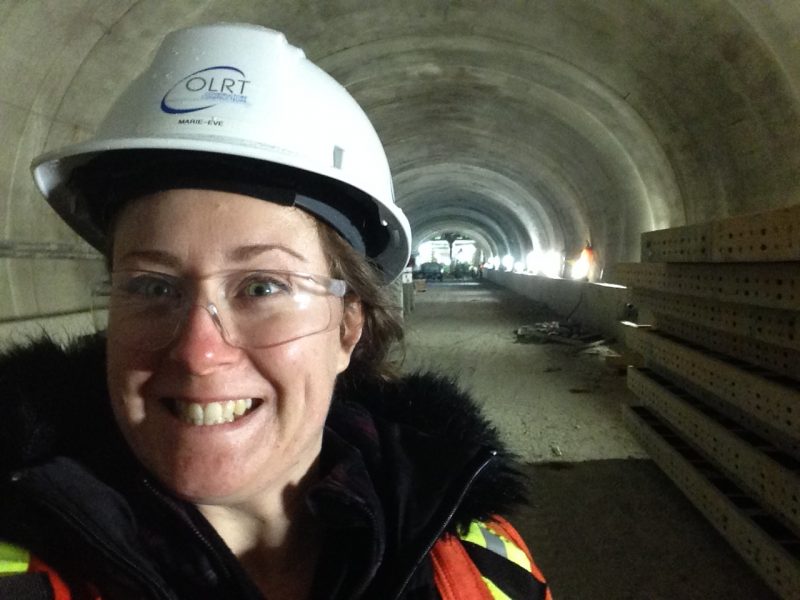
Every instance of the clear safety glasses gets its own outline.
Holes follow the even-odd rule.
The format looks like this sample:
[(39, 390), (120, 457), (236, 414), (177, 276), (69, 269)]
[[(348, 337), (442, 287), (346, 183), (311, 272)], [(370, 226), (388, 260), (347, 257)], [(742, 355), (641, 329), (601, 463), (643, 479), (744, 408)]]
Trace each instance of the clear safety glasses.
[(114, 337), (115, 342), (132, 348), (150, 351), (164, 348), (178, 337), (192, 308), (198, 306), (206, 310), (228, 344), (243, 348), (261, 348), (273, 346), (327, 330), (338, 325), (337, 317), (341, 315), (346, 286), (344, 281), (323, 276), (275, 270), (249, 271), (230, 271), (195, 279), (183, 278), (158, 272), (139, 270), (119, 270), (111, 273), (110, 281), (98, 286), (93, 293), (93, 309), (96, 325), (101, 328), (105, 319), (108, 335)]

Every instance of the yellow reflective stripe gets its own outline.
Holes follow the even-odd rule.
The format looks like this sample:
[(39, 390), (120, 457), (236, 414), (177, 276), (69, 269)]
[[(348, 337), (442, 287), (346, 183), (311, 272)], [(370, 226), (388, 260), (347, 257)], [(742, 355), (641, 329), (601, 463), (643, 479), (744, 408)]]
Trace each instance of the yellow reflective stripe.
[(27, 572), (30, 560), (30, 555), (28, 551), (20, 547), (8, 543), (0, 542), (0, 576), (13, 574)]
[(492, 531), (483, 523), (479, 521), (472, 521), (466, 533), (460, 536), (462, 540), (471, 542), (492, 551), (501, 556), (511, 561), (529, 572), (533, 571), (530, 561), (524, 551), (507, 538)]
[(502, 541), (506, 552), (506, 558), (529, 572), (532, 572), (532, 565), (526, 553), (509, 539), (492, 531), (487, 527), (481, 523), (485, 535), (490, 535)]
[(478, 521), (472, 520), (466, 533), (461, 533), (460, 537), (462, 540), (474, 543), (482, 547), (487, 547)]
[(483, 582), (485, 583), (491, 596), (495, 600), (514, 600), (509, 596), (507, 595), (495, 585), (492, 581), (485, 577), (482, 577)]

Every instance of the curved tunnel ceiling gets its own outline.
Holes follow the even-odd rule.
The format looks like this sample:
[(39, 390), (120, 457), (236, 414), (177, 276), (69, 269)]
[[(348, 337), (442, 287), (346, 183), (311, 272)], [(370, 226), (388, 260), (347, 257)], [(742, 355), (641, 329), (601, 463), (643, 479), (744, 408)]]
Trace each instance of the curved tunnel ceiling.
[[(468, 40), (443, 40), (449, 45), (479, 42), (483, 52), (463, 47), (419, 57), (420, 39), (406, 42), (414, 49), (408, 58), (398, 48), (387, 51), (399, 65), (386, 65), (378, 82), (373, 78), (366, 83), (355, 73), (342, 78), (357, 81), (350, 86), (379, 126), (395, 172), (398, 200), (417, 223), (416, 212), (435, 202), (461, 199), (466, 206), (491, 214), (496, 211), (517, 213), (515, 227), (527, 231), (527, 240), (519, 239), (508, 251), (518, 258), (534, 247), (574, 251), (586, 238), (622, 257), (627, 249), (637, 250), (639, 232), (655, 228), (654, 212), (662, 226), (669, 214), (679, 209), (670, 170), (647, 128), (624, 104), (602, 116), (594, 107), (598, 104), (612, 105), (614, 98), (584, 74), (532, 55), (516, 62), (498, 53), (496, 65), (468, 66), (488, 54), (489, 40)], [(623, 235), (618, 229), (610, 236), (606, 226), (609, 219), (618, 219), (629, 225)], [(394, 116), (392, 98), (409, 109)], [(530, 72), (510, 73), (515, 65), (524, 65)], [(427, 65), (421, 72), (407, 72), (410, 65)], [(553, 77), (546, 85), (536, 80), (549, 73)], [(458, 202), (453, 202), (454, 216), (458, 215)], [(630, 156), (635, 149), (641, 156)]]
[(679, 5), (669, 0), (563, 0), (559, 2), (487, 3), (481, 0), (292, 2), (285, 0), (136, 1), (66, 0), (59, 2), (33, 1), (0, 3), (0, 43), (5, 85), (0, 87), (0, 130), (8, 144), (0, 153), (4, 240), (75, 242), (74, 236), (51, 215), (34, 190), (27, 170), (31, 159), (43, 149), (86, 138), (129, 79), (143, 69), (164, 34), (178, 27), (222, 20), (255, 22), (284, 31), (290, 41), (347, 87), (364, 107), (385, 144), (394, 175), (397, 201), (411, 220), (415, 245), (443, 231), (458, 231), (475, 239), (487, 252), (523, 258), (531, 249), (576, 252), (590, 238), (602, 263), (638, 260), (640, 232), (800, 202), (800, 58), (795, 36), (800, 24), (800, 4), (785, 2), (755, 3), (744, 0), (705, 0)]

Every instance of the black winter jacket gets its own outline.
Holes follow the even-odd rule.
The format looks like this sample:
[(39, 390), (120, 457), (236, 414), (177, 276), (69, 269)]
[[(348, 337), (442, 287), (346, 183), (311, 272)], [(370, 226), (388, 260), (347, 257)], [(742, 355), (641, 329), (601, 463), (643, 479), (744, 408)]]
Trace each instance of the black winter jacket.
[[(193, 505), (175, 499), (147, 475), (130, 454), (113, 421), (105, 387), (104, 346), (100, 339), (85, 338), (64, 349), (45, 339), (7, 353), (0, 361), (0, 539), (26, 547), (72, 582), (91, 581), (109, 598), (198, 599), (254, 599), (262, 597), (221, 538)], [(503, 514), (523, 500), (523, 480), (496, 435), (473, 401), (442, 377), (416, 374), (391, 382), (367, 381), (347, 373), (338, 380), (323, 442), (320, 481), (311, 490), (306, 501), (326, 532), (324, 546), (315, 577), (314, 599), (437, 599), (428, 551), (442, 533), (491, 514)]]

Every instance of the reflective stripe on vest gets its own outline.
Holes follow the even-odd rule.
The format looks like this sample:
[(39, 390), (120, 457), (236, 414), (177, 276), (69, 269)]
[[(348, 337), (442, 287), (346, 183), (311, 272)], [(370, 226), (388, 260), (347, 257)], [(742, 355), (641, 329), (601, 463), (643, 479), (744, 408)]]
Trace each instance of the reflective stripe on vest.
[(478, 521), (472, 521), (467, 532), (459, 536), (462, 540), (470, 542), (487, 549), (509, 560), (529, 572), (532, 572), (531, 563), (524, 551), (502, 535), (499, 535), (489, 529), (485, 523)]
[(485, 588), (483, 598), (494, 600), (530, 600), (534, 599), (553, 600), (543, 575), (535, 564), (525, 543), (510, 523), (501, 517), (495, 516), (486, 522), (472, 521), (467, 530), (460, 533), (458, 537), (469, 559), (477, 569), (482, 583)]
[(26, 550), (18, 546), (8, 543), (0, 542), (0, 576), (23, 573), (27, 572), (30, 564), (30, 553)]
[(485, 577), (482, 577), (483, 582), (485, 583), (491, 596), (493, 600), (514, 600), (497, 587), (492, 581)]

